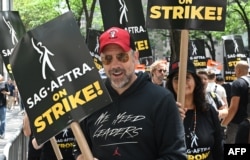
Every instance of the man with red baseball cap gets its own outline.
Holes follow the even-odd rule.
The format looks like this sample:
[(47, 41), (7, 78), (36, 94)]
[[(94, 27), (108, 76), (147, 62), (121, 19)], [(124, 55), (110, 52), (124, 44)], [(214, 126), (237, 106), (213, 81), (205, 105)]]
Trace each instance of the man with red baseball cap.
[(135, 50), (135, 45), (133, 40), (128, 31), (116, 27), (112, 27), (101, 35), (99, 39), (100, 43), (100, 53), (102, 52), (104, 47), (109, 44), (116, 44), (120, 46), (123, 50), (127, 52), (128, 51), (131, 49)]
[[(112, 103), (89, 116), (81, 122), (81, 127), (85, 135), (94, 156), (100, 160), (108, 160), (113, 159), (130, 160), (134, 159), (143, 160), (168, 159), (175, 159), (182, 160), (186, 159), (186, 151), (184, 133), (184, 128), (173, 96), (170, 91), (163, 88), (152, 83), (148, 74), (140, 72), (135, 74), (135, 67), (138, 62), (139, 57), (139, 53), (135, 50), (134, 43), (128, 31), (117, 27), (112, 27), (103, 33), (99, 38), (100, 48), (99, 50), (104, 69), (107, 76), (105, 84), (113, 101)], [(76, 146), (73, 152), (77, 160), (84, 160), (80, 152), (78, 147)]]

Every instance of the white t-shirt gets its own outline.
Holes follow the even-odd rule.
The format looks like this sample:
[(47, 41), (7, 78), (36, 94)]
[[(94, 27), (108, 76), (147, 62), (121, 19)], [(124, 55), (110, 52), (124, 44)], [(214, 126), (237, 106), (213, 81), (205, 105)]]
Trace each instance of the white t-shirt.
[(227, 97), (226, 93), (225, 88), (220, 85), (219, 85), (214, 82), (208, 82), (207, 89), (206, 87), (206, 92), (211, 92), (212, 91), (216, 93), (221, 97), (219, 98), (223, 98), (222, 99)]

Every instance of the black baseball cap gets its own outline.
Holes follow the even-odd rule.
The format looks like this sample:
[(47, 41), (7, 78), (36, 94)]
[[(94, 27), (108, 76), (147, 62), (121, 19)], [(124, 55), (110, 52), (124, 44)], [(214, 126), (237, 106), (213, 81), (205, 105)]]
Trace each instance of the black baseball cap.
[[(170, 64), (169, 69), (169, 73), (168, 78), (172, 77), (173, 75), (179, 72), (179, 67), (180, 63), (179, 61), (175, 61), (177, 62), (172, 62), (174, 63)], [(188, 60), (187, 63), (187, 72), (191, 73), (196, 74), (196, 69), (192, 61), (190, 60)]]

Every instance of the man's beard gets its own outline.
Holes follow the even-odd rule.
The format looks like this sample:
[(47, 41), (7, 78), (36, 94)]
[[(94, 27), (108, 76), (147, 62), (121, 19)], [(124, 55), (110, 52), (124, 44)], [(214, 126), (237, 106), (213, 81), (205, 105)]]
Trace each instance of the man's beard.
[(112, 79), (110, 78), (112, 86), (115, 88), (123, 88), (127, 86), (130, 82), (132, 78), (132, 74), (128, 75), (127, 75), (125, 70), (118, 68), (119, 69), (114, 69), (109, 72), (109, 73), (111, 76), (113, 72), (114, 73), (122, 71), (124, 75), (122, 78), (116, 79)]

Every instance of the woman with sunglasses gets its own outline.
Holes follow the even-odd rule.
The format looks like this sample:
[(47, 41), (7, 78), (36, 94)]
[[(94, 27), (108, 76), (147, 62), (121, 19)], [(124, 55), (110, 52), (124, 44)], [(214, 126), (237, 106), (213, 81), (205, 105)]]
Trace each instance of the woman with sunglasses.
[[(139, 53), (135, 50), (134, 43), (126, 30), (115, 27), (112, 27), (101, 35), (99, 39), (100, 45), (100, 55), (107, 78), (105, 84), (113, 101), (112, 103), (92, 114), (81, 122), (81, 127), (84, 133), (94, 157), (100, 160), (109, 160), (113, 159), (126, 160), (144, 160), (171, 159), (186, 160), (186, 150), (184, 138), (184, 129), (181, 120), (173, 95), (167, 90), (150, 82), (148, 73), (135, 73), (135, 67), (138, 62)], [(81, 155), (77, 144), (73, 152), (77, 160), (83, 160), (83, 155)]]
[(150, 67), (150, 74), (152, 83), (157, 84), (155, 85), (159, 85), (165, 87), (166, 87), (166, 79), (165, 81), (166, 75), (166, 62), (162, 60), (158, 60), (154, 62)]

